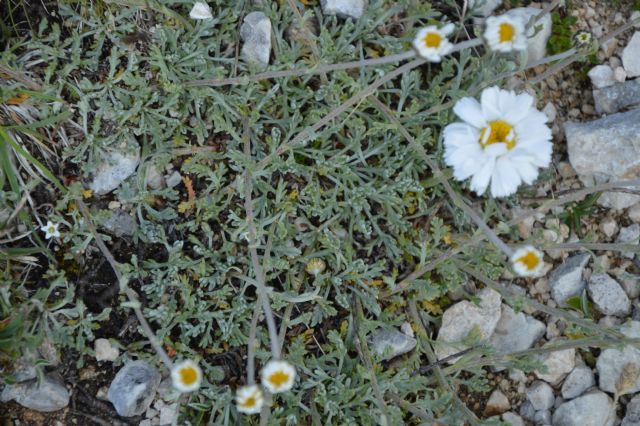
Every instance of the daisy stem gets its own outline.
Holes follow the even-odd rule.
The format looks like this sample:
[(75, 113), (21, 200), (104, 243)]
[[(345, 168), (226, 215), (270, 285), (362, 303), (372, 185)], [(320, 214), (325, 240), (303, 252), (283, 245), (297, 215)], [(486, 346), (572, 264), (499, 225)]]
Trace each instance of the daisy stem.
[(247, 350), (247, 385), (254, 385), (255, 369), (255, 354), (254, 345), (257, 328), (257, 324), (259, 316), (261, 311), (262, 298), (260, 293), (258, 299), (254, 308), (248, 339)]
[[(265, 282), (265, 276), (257, 252), (257, 232), (254, 221), (254, 214), (252, 204), (252, 175), (247, 169), (244, 174), (245, 198), (244, 203), (249, 236), (249, 250), (252, 263), (256, 276), (256, 282), (259, 295), (257, 303), (262, 302), (270, 338), (271, 350), (274, 359), (280, 359), (280, 346), (278, 343), (278, 336), (273, 313), (269, 302), (269, 298)], [(243, 136), (244, 142), (244, 154), (250, 159), (251, 151), (250, 131), (248, 119), (244, 118), (244, 132)]]

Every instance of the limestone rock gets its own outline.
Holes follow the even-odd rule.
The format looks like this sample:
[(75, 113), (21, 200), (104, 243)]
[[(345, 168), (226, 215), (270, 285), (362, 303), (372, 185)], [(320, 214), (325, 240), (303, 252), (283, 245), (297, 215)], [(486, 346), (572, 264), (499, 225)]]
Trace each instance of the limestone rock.
[(597, 65), (591, 69), (588, 73), (590, 79), (593, 86), (597, 89), (603, 88), (615, 84), (614, 71), (610, 66), (606, 65)]
[(60, 410), (68, 405), (70, 396), (60, 377), (55, 374), (47, 374), (40, 384), (35, 380), (8, 385), (4, 389), (0, 395), (0, 401), (4, 403), (14, 400), (19, 404), (30, 409), (41, 412), (50, 412)]
[(139, 415), (145, 412), (153, 400), (161, 380), (160, 374), (154, 367), (143, 361), (131, 361), (126, 364), (119, 370), (111, 384), (108, 391), (108, 398), (112, 403), (120, 416), (129, 417)]
[[(540, 60), (546, 56), (546, 46), (552, 31), (552, 21), (551, 16), (548, 12), (538, 20), (535, 24), (531, 26), (527, 32), (528, 42), (527, 46), (528, 60), (529, 63)], [(525, 26), (533, 18), (535, 18), (543, 10), (533, 7), (520, 7), (509, 10), (506, 14), (511, 17), (521, 19)], [(541, 26), (540, 30), (536, 32), (537, 26)]]
[(640, 80), (635, 80), (625, 81), (597, 89), (593, 91), (596, 112), (600, 114), (612, 114), (628, 108), (640, 105)]
[[(640, 349), (634, 347), (629, 344), (619, 349), (615, 348), (608, 348), (603, 350), (598, 358), (596, 365), (599, 377), (598, 387), (606, 392), (613, 393), (618, 389), (620, 395), (632, 393), (636, 392), (640, 390)], [(640, 338), (640, 322), (636, 321), (630, 321), (620, 326), (620, 331), (629, 338)]]
[(542, 373), (536, 370), (535, 374), (538, 378), (547, 382), (554, 386), (558, 384), (575, 366), (575, 349), (571, 348), (543, 354), (538, 357), (541, 362), (547, 367), (547, 373)]
[(531, 347), (545, 333), (545, 325), (541, 322), (532, 317), (521, 312), (516, 314), (511, 307), (503, 304), (500, 318), (491, 337), (490, 342), (493, 347), (500, 353), (510, 353), (525, 350)]
[(342, 18), (349, 18), (358, 19), (363, 15), (365, 6), (365, 0), (321, 0), (321, 5), (324, 15), (336, 15)]
[[(381, 328), (375, 331), (371, 339), (371, 345), (374, 352), (379, 356), (386, 360), (388, 360), (400, 355), (410, 352), (416, 346), (417, 342), (415, 338), (393, 329)], [(387, 349), (390, 352), (385, 356)]]
[(590, 388), (595, 385), (594, 376), (592, 370), (587, 366), (582, 364), (576, 366), (566, 378), (561, 389), (562, 397), (566, 399), (572, 399), (580, 395)]
[(131, 144), (129, 147), (124, 145), (118, 150), (109, 151), (98, 165), (92, 180), (89, 184), (89, 188), (97, 195), (104, 195), (114, 190), (126, 179), (134, 173), (140, 161), (140, 149), (138, 145)]
[(244, 42), (241, 50), (241, 54), (244, 60), (249, 63), (257, 66), (262, 69), (268, 67), (271, 48), (271, 21), (263, 12), (255, 11), (246, 15), (240, 30), (240, 35)]
[(615, 414), (612, 400), (608, 395), (600, 391), (594, 391), (560, 405), (553, 415), (552, 422), (553, 426), (613, 426), (615, 419)]
[(553, 406), (555, 398), (553, 388), (543, 381), (538, 380), (532, 383), (532, 384), (526, 391), (527, 398), (531, 403), (535, 410), (539, 411), (542, 410), (548, 410)]
[(563, 305), (566, 300), (571, 297), (580, 294), (584, 288), (585, 284), (582, 277), (584, 268), (589, 260), (589, 254), (575, 255), (567, 259), (563, 264), (559, 266), (551, 273), (549, 278), (551, 290), (551, 296), (559, 305)]
[(630, 311), (631, 307), (631, 303), (626, 293), (619, 283), (607, 274), (595, 274), (591, 276), (588, 286), (588, 292), (596, 308), (605, 315), (626, 316)]
[(628, 76), (633, 77), (640, 76), (640, 31), (636, 31), (625, 48), (622, 53), (622, 60), (624, 68)]

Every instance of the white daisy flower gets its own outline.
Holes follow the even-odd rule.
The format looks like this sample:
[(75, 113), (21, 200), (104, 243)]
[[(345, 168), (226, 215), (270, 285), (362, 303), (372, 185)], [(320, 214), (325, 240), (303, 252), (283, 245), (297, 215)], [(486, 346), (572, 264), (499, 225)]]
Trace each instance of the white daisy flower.
[(525, 277), (534, 277), (539, 276), (544, 266), (543, 253), (532, 246), (525, 246), (516, 250), (511, 257), (510, 261), (511, 261), (514, 271), (520, 276)]
[(197, 363), (191, 360), (185, 360), (176, 364), (175, 364), (171, 372), (171, 376), (174, 388), (181, 392), (191, 392), (196, 390), (200, 387), (202, 379), (202, 372)]
[(189, 14), (190, 18), (198, 20), (212, 19), (213, 18), (212, 14), (211, 9), (206, 3), (202, 2), (196, 2), (192, 8)]
[(52, 237), (56, 238), (60, 237), (60, 233), (58, 229), (59, 225), (60, 224), (55, 224), (48, 220), (46, 225), (41, 227), (41, 231), (45, 232), (45, 238), (47, 239), (51, 239)]
[(437, 26), (428, 26), (419, 30), (413, 42), (413, 46), (416, 50), (419, 56), (432, 62), (440, 62), (442, 58), (452, 50), (453, 46), (446, 37), (454, 31), (454, 24), (450, 23), (439, 29)]
[(484, 33), (484, 37), (488, 44), (491, 50), (501, 52), (510, 52), (514, 50), (525, 50), (527, 47), (527, 39), (525, 31), (525, 23), (520, 19), (515, 17), (511, 17), (507, 15), (503, 15), (496, 17), (488, 17), (486, 21), (486, 28)]
[(248, 386), (244, 386), (238, 389), (236, 393), (236, 400), (237, 410), (242, 413), (249, 414), (259, 414), (264, 402), (263, 394), (260, 388), (256, 385), (250, 385)]
[(551, 130), (546, 126), (547, 116), (535, 108), (533, 97), (525, 93), (518, 94), (492, 86), (482, 92), (480, 103), (471, 97), (461, 98), (452, 109), (463, 122), (458, 122), (447, 125), (443, 132), (445, 153), (444, 154), (445, 163), (453, 168), (455, 178), (460, 181), (472, 177), (469, 188), (481, 196), (490, 184), (492, 197), (504, 197), (515, 193), (521, 182), (531, 185), (538, 175), (538, 168), (547, 167), (550, 162), (552, 153)]
[(287, 362), (282, 360), (270, 360), (261, 371), (261, 378), (263, 386), (272, 393), (280, 393), (290, 390), (293, 386), (296, 375), (296, 372), (294, 366)]

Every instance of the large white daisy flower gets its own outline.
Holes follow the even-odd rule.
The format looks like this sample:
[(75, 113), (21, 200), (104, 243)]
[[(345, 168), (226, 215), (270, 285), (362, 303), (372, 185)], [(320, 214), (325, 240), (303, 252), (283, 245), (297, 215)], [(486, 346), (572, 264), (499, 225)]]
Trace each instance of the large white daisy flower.
[(261, 371), (261, 378), (263, 386), (268, 389), (272, 393), (280, 393), (290, 390), (293, 386), (296, 375), (296, 371), (293, 365), (283, 360), (270, 360)]
[(247, 414), (259, 414), (264, 403), (264, 398), (261, 389), (256, 385), (247, 385), (249, 386), (244, 386), (238, 389), (236, 393), (236, 405), (239, 412)]
[(452, 50), (453, 46), (448, 40), (447, 37), (454, 29), (454, 24), (450, 23), (439, 29), (437, 26), (428, 26), (419, 30), (413, 42), (413, 46), (416, 50), (419, 56), (432, 62), (440, 62), (443, 56), (447, 54)]
[(202, 379), (202, 372), (198, 365), (193, 361), (188, 359), (176, 364), (175, 364), (171, 372), (171, 376), (174, 388), (181, 392), (191, 392), (196, 390), (200, 387)]
[(486, 28), (484, 33), (484, 37), (492, 51), (509, 52), (515, 50), (525, 50), (527, 47), (527, 39), (525, 31), (525, 23), (520, 19), (516, 17), (511, 17), (507, 15), (486, 18)]
[(547, 116), (535, 108), (533, 97), (525, 93), (518, 94), (492, 86), (482, 92), (480, 103), (471, 97), (461, 98), (452, 109), (463, 122), (458, 122), (447, 125), (443, 132), (446, 164), (453, 167), (454, 176), (459, 182), (472, 176), (470, 188), (481, 196), (490, 184), (492, 197), (504, 197), (515, 193), (521, 182), (531, 185), (538, 175), (538, 168), (547, 167), (550, 162), (552, 153), (551, 130), (546, 126)]
[(525, 246), (516, 250), (511, 257), (510, 261), (511, 261), (514, 271), (520, 276), (527, 277), (535, 277), (540, 275), (544, 266), (543, 253), (532, 246)]

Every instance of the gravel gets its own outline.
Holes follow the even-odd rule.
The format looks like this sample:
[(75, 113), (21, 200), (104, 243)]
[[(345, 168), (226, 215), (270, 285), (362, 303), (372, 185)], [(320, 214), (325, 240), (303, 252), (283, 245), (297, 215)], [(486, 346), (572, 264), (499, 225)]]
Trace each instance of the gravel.
[(578, 397), (591, 387), (595, 385), (595, 381), (593, 371), (588, 366), (581, 364), (575, 367), (567, 377), (562, 385), (561, 392), (563, 398), (568, 399), (572, 399)]
[[(619, 348), (608, 348), (603, 350), (598, 358), (596, 365), (599, 378), (599, 388), (604, 391), (612, 393), (617, 392), (621, 395), (637, 392), (640, 388), (640, 349), (629, 345)], [(620, 331), (629, 338), (640, 338), (640, 322), (636, 321), (630, 321), (620, 326)]]
[(550, 385), (543, 381), (539, 380), (532, 383), (530, 387), (526, 391), (526, 397), (536, 411), (547, 410), (553, 406), (555, 398), (553, 389)]
[(552, 422), (553, 426), (612, 426), (615, 420), (615, 414), (611, 398), (603, 392), (597, 391), (593, 391), (570, 401), (564, 403), (557, 409), (553, 415)]
[(596, 308), (602, 313), (606, 315), (624, 316), (630, 313), (631, 307), (631, 303), (625, 291), (619, 283), (607, 274), (595, 274), (591, 276), (588, 285), (588, 292)]
[(562, 306), (567, 299), (581, 293), (585, 286), (583, 279), (583, 271), (590, 258), (589, 254), (583, 254), (579, 255), (575, 255), (569, 258), (561, 265), (556, 268), (550, 275), (549, 279), (551, 291), (551, 295), (555, 302)]

